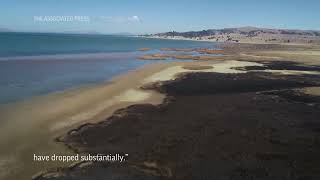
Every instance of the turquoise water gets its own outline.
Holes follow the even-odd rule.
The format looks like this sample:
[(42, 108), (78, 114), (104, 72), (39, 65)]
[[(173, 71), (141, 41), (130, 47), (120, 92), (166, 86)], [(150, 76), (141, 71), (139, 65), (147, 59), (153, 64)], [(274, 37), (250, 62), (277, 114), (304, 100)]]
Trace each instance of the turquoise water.
[(129, 52), (135, 51), (140, 48), (147, 47), (153, 48), (172, 47), (180, 48), (185, 47), (206, 47), (212, 45), (212, 43), (204, 42), (183, 41), (173, 40), (150, 39), (135, 37), (124, 36), (102, 35), (71, 34), (60, 34), (38, 33), (18, 33), (11, 32), (7, 33), (0, 33), (0, 57), (37, 55), (50, 54), (71, 54), (86, 53), (109, 52)]
[(0, 104), (19, 101), (30, 97), (68, 89), (83, 85), (94, 84), (108, 81), (115, 76), (128, 71), (136, 69), (146, 64), (155, 62), (138, 60), (137, 58), (147, 52), (139, 52), (138, 49), (144, 47), (149, 47), (157, 51), (157, 49), (168, 47), (182, 48), (203, 47), (214, 48), (215, 44), (207, 42), (200, 42), (171, 40), (149, 39), (138, 37), (115, 36), (105, 35), (83, 35), (61, 34), (35, 33), (0, 33)]

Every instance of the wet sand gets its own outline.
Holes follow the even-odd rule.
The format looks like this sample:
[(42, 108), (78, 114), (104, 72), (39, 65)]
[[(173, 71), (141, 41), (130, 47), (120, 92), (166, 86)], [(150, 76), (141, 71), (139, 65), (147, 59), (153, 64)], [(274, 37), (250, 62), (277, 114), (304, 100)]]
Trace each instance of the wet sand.
[[(21, 102), (0, 106), (0, 113), (3, 119), (0, 131), (0, 146), (9, 148), (2, 148), (0, 152), (0, 177), (11, 179), (20, 179), (24, 177), (30, 177), (37, 173), (48, 169), (62, 166), (65, 167), (71, 165), (71, 163), (48, 162), (33, 162), (33, 154), (42, 155), (49, 155), (53, 154), (70, 155), (75, 153), (69, 150), (65, 145), (55, 142), (54, 139), (59, 136), (64, 134), (69, 130), (86, 123), (93, 123), (101, 121), (113, 114), (114, 111), (135, 104), (140, 103), (161, 104), (165, 95), (155, 91), (139, 88), (149, 83), (153, 83), (160, 80), (170, 80), (180, 73), (193, 72), (197, 71), (210, 72), (214, 70), (227, 71), (229, 66), (222, 66), (221, 62), (173, 62), (171, 63), (159, 63), (147, 66), (141, 69), (133, 71), (113, 79), (112, 83), (84, 87), (34, 98)], [(211, 66), (211, 69), (197, 69), (190, 70), (182, 67), (189, 66)], [(235, 61), (228, 61), (227, 64), (234, 63), (234, 66), (244, 65), (244, 63)], [(13, 150), (12, 151), (12, 147), (17, 147)], [(11, 132), (15, 130), (15, 134)]]
[(57, 153), (65, 155), (74, 153), (61, 144), (54, 141), (56, 137), (64, 133), (71, 128), (74, 128), (86, 122), (97, 122), (112, 114), (116, 110), (138, 102), (146, 102), (154, 104), (162, 103), (164, 95), (150, 91), (141, 91), (138, 87), (142, 84), (141, 79), (155, 71), (165, 68), (166, 64), (161, 64), (147, 66), (143, 69), (134, 71), (122, 76), (117, 77), (110, 83), (100, 85), (84, 87), (34, 98), (22, 102), (0, 106), (0, 111), (2, 122), (0, 129), (0, 146), (2, 147), (0, 151), (0, 179), (22, 179), (25, 177), (31, 177), (40, 171), (44, 171), (51, 167), (68, 166), (68, 163), (39, 163), (33, 162), (33, 154), (45, 155)]

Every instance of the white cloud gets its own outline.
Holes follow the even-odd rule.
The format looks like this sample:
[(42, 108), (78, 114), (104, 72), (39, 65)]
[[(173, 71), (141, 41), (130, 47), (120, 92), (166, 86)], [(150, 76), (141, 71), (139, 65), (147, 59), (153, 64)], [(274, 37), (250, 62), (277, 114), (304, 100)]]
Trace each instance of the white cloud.
[(130, 22), (140, 22), (140, 18), (137, 16), (131, 16), (133, 17), (129, 17), (128, 20)]
[(141, 20), (138, 16), (134, 15), (134, 16), (127, 17), (119, 16), (101, 16), (96, 19), (99, 21), (100, 21), (108, 23), (120, 23), (125, 24), (136, 23), (140, 23), (141, 21)]

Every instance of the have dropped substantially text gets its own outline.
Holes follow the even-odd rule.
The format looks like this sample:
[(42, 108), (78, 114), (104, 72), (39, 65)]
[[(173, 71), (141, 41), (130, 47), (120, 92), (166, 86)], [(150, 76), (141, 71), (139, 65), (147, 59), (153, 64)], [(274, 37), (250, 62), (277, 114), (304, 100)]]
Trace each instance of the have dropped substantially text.
[(37, 162), (44, 161), (59, 161), (63, 162), (80, 161), (100, 161), (121, 162), (125, 161), (128, 154), (121, 155), (119, 154), (115, 154), (103, 155), (99, 154), (95, 155), (87, 154), (89, 155), (78, 155), (80, 154), (72, 155), (58, 155), (54, 154), (50, 156), (48, 155), (38, 155), (34, 154), (33, 159), (35, 161), (39, 161)]

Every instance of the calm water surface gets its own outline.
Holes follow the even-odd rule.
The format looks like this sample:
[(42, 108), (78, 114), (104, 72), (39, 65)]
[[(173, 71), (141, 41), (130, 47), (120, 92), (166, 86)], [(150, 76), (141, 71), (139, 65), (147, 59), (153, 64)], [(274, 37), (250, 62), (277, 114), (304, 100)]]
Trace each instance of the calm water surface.
[(59, 34), (40, 33), (0, 33), (0, 104), (18, 101), (30, 97), (68, 89), (84, 85), (104, 82), (119, 74), (136, 69), (146, 64), (152, 63), (155, 61), (144, 61), (136, 59), (144, 53), (151, 53), (137, 51), (139, 48), (148, 47), (156, 51), (161, 48), (171, 47), (178, 48), (185, 48), (200, 47), (215, 48), (215, 43), (174, 40), (150, 39), (139, 37), (100, 35)]

